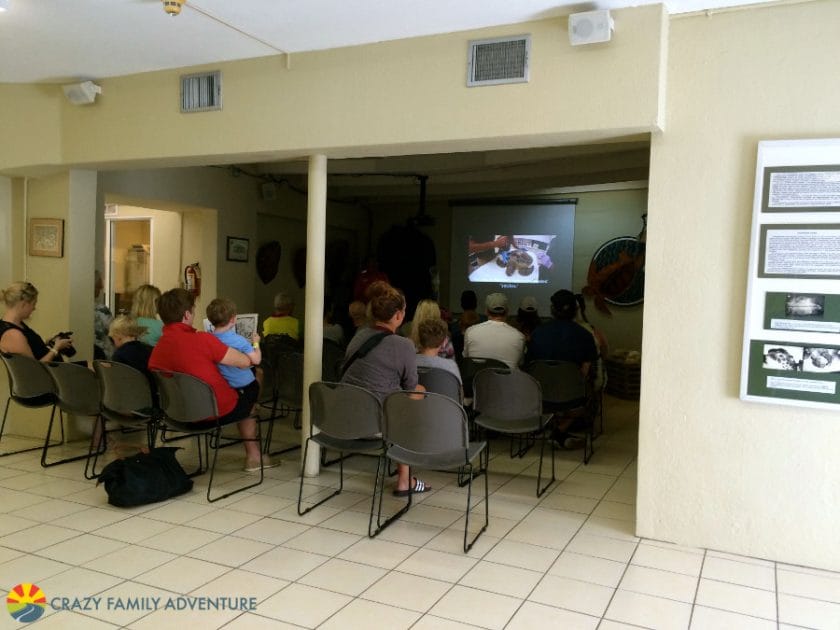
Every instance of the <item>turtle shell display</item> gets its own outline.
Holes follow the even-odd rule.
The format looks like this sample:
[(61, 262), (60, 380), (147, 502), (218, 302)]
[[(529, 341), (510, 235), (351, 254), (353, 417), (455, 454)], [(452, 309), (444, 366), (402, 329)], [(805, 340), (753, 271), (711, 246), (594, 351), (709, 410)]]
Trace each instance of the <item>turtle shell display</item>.
[(496, 263), (501, 267), (505, 267), (507, 276), (512, 276), (517, 270), (522, 275), (529, 275), (534, 271), (533, 256), (522, 250), (516, 250), (509, 252), (501, 252), (496, 259)]

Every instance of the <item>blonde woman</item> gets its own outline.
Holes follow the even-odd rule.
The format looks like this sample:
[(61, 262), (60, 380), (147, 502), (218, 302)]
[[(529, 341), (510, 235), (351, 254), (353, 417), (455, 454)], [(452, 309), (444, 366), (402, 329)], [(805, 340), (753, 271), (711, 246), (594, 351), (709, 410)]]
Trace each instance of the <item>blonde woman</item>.
[(61, 361), (60, 354), (64, 351), (72, 351), (72, 341), (68, 333), (54, 336), (47, 343), (33, 330), (26, 325), (25, 320), (29, 318), (37, 307), (38, 291), (30, 282), (15, 282), (0, 292), (0, 299), (5, 305), (5, 311), (0, 324), (0, 351), (28, 356), (42, 362)]
[[(413, 341), (418, 352), (423, 349), (420, 343), (419, 328), (420, 324), (426, 321), (442, 319), (440, 307), (436, 301), (429, 299), (423, 299), (418, 304), (415, 310), (413, 319), (410, 327), (409, 338)], [(438, 350), (438, 356), (444, 358), (453, 359), (455, 355), (454, 348), (448, 334)]]
[(131, 309), (131, 316), (136, 320), (136, 324), (145, 328), (146, 332), (138, 339), (149, 346), (155, 346), (162, 334), (163, 323), (158, 317), (157, 307), (161, 292), (158, 288), (152, 285), (146, 284), (140, 286), (134, 293)]

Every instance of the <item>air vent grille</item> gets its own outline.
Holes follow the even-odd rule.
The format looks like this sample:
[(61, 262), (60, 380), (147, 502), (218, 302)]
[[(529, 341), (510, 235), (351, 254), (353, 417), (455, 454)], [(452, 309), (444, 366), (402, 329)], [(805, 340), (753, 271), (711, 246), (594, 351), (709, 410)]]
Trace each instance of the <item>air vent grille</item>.
[(530, 35), (480, 40), (474, 40), (469, 43), (469, 52), (467, 85), (471, 87), (475, 86), (527, 82), (529, 77), (528, 67), (530, 48)]
[(196, 112), (218, 110), (222, 109), (221, 76), (221, 71), (188, 75), (181, 76), (181, 112)]

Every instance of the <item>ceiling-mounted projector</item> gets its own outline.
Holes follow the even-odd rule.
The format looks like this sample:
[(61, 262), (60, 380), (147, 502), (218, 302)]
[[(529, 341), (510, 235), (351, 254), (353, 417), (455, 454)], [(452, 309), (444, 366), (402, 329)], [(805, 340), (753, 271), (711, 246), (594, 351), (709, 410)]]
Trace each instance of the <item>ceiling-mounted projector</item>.
[(91, 81), (83, 81), (85, 82), (64, 85), (63, 90), (66, 97), (73, 105), (84, 105), (93, 103), (97, 94), (101, 94), (102, 90), (100, 86)]

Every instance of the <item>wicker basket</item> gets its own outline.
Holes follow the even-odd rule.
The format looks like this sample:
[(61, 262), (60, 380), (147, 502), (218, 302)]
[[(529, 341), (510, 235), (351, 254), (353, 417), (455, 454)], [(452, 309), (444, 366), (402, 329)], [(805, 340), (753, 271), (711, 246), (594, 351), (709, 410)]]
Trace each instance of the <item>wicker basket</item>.
[(634, 400), (638, 400), (640, 395), (641, 364), (637, 361), (631, 362), (627, 362), (620, 358), (610, 357), (605, 360), (605, 364), (607, 375), (606, 392), (614, 396), (625, 399)]

